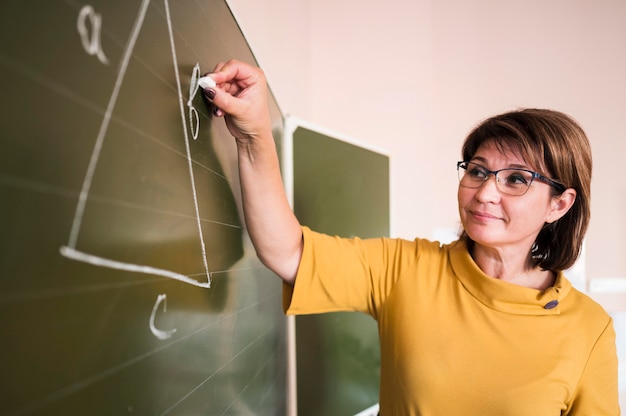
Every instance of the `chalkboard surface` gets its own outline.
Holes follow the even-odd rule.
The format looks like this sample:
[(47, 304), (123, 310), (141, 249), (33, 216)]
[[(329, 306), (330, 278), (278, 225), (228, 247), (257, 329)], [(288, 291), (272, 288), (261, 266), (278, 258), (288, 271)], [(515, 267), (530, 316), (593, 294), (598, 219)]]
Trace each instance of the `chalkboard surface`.
[[(336, 134), (305, 122), (289, 118), (285, 136), (292, 136), (293, 156), (293, 198), (294, 210), (301, 223), (321, 232), (344, 237), (358, 236), (363, 238), (388, 236), (390, 231), (389, 157), (383, 153), (362, 147)], [(298, 414), (302, 416), (329, 415), (353, 415), (378, 403), (380, 360), (377, 324), (371, 317), (353, 311), (296, 317), (297, 384)]]
[[(242, 223), (233, 142), (221, 120), (211, 120), (210, 110), (197, 88), (197, 78), (220, 61), (235, 58), (254, 63), (253, 56), (224, 0), (169, 1), (165, 0), (52, 0), (42, 1), (4, 0), (0, 6), (0, 85), (2, 91), (0, 165), (0, 415), (166, 415), (283, 414), (285, 405), (285, 319), (280, 308), (281, 287), (277, 278), (258, 263)], [(271, 105), (277, 140), (282, 134), (282, 117), (273, 99)]]

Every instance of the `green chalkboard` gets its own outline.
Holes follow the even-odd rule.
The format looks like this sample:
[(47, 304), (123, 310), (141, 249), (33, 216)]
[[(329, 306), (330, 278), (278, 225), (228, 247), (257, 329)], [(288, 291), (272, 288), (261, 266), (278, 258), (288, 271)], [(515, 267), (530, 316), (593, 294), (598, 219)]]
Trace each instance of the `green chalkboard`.
[[(293, 209), (301, 223), (317, 231), (344, 237), (358, 236), (364, 238), (390, 236), (390, 159), (384, 152), (363, 147), (351, 140), (301, 120), (289, 120), (286, 135), (291, 137), (293, 149)], [(328, 415), (353, 415), (378, 403), (380, 363), (379, 343), (376, 322), (367, 315), (350, 312), (342, 312), (296, 317), (297, 386), (298, 412), (299, 416)]]
[[(0, 415), (273, 415), (285, 413), (285, 319), (281, 310), (281, 282), (257, 261), (242, 223), (234, 143), (220, 119), (212, 119), (209, 107), (196, 89), (198, 76), (224, 60), (235, 58), (253, 63), (255, 59), (224, 0), (169, 1), (165, 0), (53, 0), (41, 1), (5, 0), (0, 5), (0, 84), (2, 92), (0, 128)], [(274, 99), (270, 102), (277, 143), (282, 135), (282, 117)]]

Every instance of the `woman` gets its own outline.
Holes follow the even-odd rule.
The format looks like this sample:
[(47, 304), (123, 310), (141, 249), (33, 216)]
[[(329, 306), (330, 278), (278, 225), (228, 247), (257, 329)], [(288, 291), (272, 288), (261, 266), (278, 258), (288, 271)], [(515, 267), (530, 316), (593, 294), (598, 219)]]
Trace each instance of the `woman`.
[(463, 231), (460, 240), (447, 246), (425, 240), (375, 239), (344, 239), (316, 233), (298, 223), (290, 208), (284, 192), (267, 109), (267, 89), (263, 71), (237, 61), (218, 65), (211, 75), (218, 87), (205, 90), (206, 97), (216, 106), (215, 114), (223, 117), (236, 140), (246, 224), (260, 260), (285, 281), (283, 301), (286, 313), (297, 314), (352, 310), (369, 314), (378, 322), (381, 350), (380, 414), (384, 415), (619, 415), (615, 337), (611, 319), (601, 307), (572, 287), (561, 271), (571, 266), (578, 256), (589, 219), (591, 155), (586, 135), (572, 119), (559, 112), (529, 109), (496, 116), (478, 125), (467, 138), (462, 148), (463, 160), (456, 165), (459, 175), (458, 202)]

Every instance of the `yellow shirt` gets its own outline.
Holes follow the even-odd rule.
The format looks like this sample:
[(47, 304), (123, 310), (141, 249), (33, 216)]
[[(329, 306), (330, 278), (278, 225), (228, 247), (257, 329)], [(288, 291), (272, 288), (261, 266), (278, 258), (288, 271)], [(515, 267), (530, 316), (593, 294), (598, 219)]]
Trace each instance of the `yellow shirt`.
[(371, 315), (378, 323), (381, 351), (380, 410), (382, 416), (401, 415), (486, 416), (619, 415), (615, 335), (611, 318), (598, 304), (574, 288), (562, 273), (558, 274), (555, 285), (544, 292), (508, 283), (485, 275), (477, 266), (462, 243), (441, 246), (437, 243), (424, 240), (409, 241), (397, 239), (343, 239), (315, 233), (304, 226), (304, 249), (295, 286), (284, 285), (283, 302), (287, 314), (306, 314), (336, 311), (359, 311)]

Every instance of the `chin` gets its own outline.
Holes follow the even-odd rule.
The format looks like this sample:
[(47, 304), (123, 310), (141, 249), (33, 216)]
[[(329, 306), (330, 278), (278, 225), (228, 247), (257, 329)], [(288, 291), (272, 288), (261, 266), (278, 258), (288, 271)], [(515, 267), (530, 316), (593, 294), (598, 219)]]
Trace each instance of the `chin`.
[(492, 247), (498, 245), (498, 243), (502, 242), (502, 239), (492, 233), (485, 232), (484, 230), (479, 231), (470, 229), (465, 229), (468, 236), (475, 244), (487, 247)]

